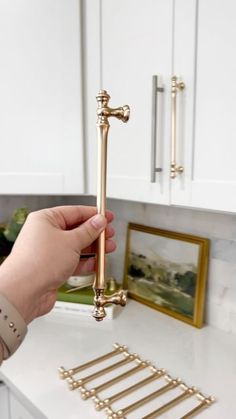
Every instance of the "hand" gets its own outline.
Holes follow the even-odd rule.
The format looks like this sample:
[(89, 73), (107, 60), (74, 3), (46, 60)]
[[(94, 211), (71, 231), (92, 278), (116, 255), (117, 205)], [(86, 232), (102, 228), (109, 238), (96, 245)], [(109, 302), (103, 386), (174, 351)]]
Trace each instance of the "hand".
[(27, 323), (31, 322), (35, 317), (48, 313), (54, 305), (56, 298), (56, 291), (71, 275), (93, 271), (95, 267), (95, 260), (91, 259), (80, 261), (81, 252), (89, 253), (95, 253), (95, 241), (101, 232), (106, 228), (106, 252), (113, 252), (116, 246), (113, 240), (114, 230), (109, 224), (113, 219), (112, 212), (107, 212), (106, 217), (96, 214), (96, 208), (83, 206), (65, 206), (42, 210), (30, 213), (14, 245), (11, 253), (0, 268), (0, 290), (16, 307)]

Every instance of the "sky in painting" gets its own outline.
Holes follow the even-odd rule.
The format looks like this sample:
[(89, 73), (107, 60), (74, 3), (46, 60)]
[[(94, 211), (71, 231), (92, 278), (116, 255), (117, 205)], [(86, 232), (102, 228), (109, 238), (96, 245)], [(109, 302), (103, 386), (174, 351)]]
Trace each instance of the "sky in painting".
[(142, 254), (149, 257), (156, 254), (165, 259), (177, 263), (184, 263), (186, 264), (191, 263), (197, 266), (199, 248), (199, 244), (189, 243), (181, 240), (177, 240), (143, 232), (132, 230), (131, 233), (130, 251), (132, 251), (138, 254)]

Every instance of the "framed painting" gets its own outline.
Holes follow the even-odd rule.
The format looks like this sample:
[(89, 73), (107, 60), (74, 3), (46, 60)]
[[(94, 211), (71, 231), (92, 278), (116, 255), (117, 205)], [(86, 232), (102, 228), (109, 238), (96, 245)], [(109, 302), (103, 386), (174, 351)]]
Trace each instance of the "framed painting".
[(176, 318), (186, 322), (196, 327), (202, 327), (204, 316), (204, 304), (208, 262), (208, 258), (209, 240), (205, 238), (196, 236), (149, 227), (137, 224), (129, 223), (127, 232), (126, 253), (124, 280), (123, 286), (128, 292), (129, 297)]

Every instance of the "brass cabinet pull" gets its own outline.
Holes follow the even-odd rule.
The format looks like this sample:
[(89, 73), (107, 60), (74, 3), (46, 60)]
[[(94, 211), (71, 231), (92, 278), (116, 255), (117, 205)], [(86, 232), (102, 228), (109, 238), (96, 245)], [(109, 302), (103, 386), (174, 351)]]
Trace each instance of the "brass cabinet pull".
[(166, 376), (166, 380), (169, 382), (157, 390), (142, 398), (125, 407), (126, 408), (119, 409), (116, 413), (111, 407), (105, 408), (108, 418), (109, 419), (117, 418), (122, 419), (126, 419), (126, 415), (131, 412), (137, 409), (150, 401), (176, 387), (180, 385), (182, 380), (178, 379), (173, 379), (169, 376)]
[(152, 128), (151, 141), (151, 183), (155, 182), (156, 173), (162, 171), (162, 168), (157, 168), (156, 165), (156, 154), (157, 138), (156, 140), (157, 132), (157, 119), (158, 103), (157, 99), (158, 95), (158, 92), (164, 92), (164, 88), (160, 87), (158, 87), (158, 76), (153, 74), (152, 79), (152, 119), (151, 124)]
[(73, 368), (67, 370), (62, 366), (58, 369), (59, 375), (60, 378), (64, 380), (78, 373), (79, 372), (83, 371), (83, 370), (103, 361), (120, 354), (125, 354), (127, 351), (127, 346), (121, 345), (117, 343), (113, 344), (114, 350), (99, 357)]
[(171, 179), (175, 179), (177, 175), (177, 174), (181, 174), (184, 170), (183, 166), (178, 166), (176, 162), (176, 96), (178, 91), (182, 91), (185, 87), (185, 84), (182, 82), (178, 82), (176, 76), (173, 76), (171, 80), (172, 81), (171, 88), (171, 176), (170, 174)]
[(149, 414), (142, 418), (143, 419), (155, 419), (173, 407), (177, 405), (189, 397), (193, 396), (197, 391), (198, 390), (194, 387), (187, 387), (184, 383), (180, 385), (181, 390), (183, 391), (181, 394), (167, 402), (168, 403), (164, 404)]
[[(97, 213), (105, 216), (106, 206), (106, 187), (107, 165), (107, 151), (108, 133), (110, 125), (109, 120), (110, 117), (114, 117), (126, 123), (129, 119), (130, 111), (128, 104), (117, 108), (110, 108), (108, 104), (110, 97), (106, 90), (100, 90), (96, 97), (98, 105), (97, 112), (98, 157), (98, 176), (97, 180), (98, 184), (97, 191)], [(126, 293), (122, 290), (109, 296), (104, 295), (106, 286), (105, 263), (105, 229), (100, 235), (97, 241), (97, 255), (96, 274), (94, 284), (93, 286), (95, 295), (93, 316), (97, 321), (101, 321), (106, 315), (104, 306), (108, 304), (118, 304), (122, 306), (126, 304)]]
[(68, 384), (70, 390), (74, 390), (77, 388), (82, 388), (83, 392), (86, 391), (86, 390), (83, 385), (93, 380), (102, 375), (106, 374), (111, 371), (124, 365), (135, 360), (137, 358), (137, 354), (129, 354), (128, 352), (124, 352), (125, 358), (100, 370), (99, 370), (88, 375), (77, 380), (75, 380), (71, 377), (67, 379)]
[(201, 411), (210, 406), (215, 400), (215, 398), (211, 396), (210, 397), (206, 397), (204, 396), (200, 393), (199, 392), (197, 396), (201, 403), (199, 404), (194, 408), (186, 414), (179, 419), (188, 419), (192, 418), (196, 415), (200, 413), (200, 411)]

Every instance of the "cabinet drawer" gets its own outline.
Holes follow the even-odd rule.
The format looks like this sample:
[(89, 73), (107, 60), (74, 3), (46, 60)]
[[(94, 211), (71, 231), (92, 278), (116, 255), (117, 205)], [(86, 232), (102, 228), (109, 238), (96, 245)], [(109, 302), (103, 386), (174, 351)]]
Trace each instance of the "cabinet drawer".
[(8, 389), (5, 384), (0, 382), (0, 418), (3, 419), (10, 419), (9, 412), (9, 408), (8, 397), (9, 397), (8, 393), (9, 393)]
[(10, 415), (9, 419), (35, 419), (35, 418), (14, 395), (10, 393), (9, 398), (10, 404), (9, 402), (10, 407), (10, 411), (11, 417)]

